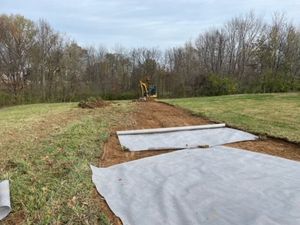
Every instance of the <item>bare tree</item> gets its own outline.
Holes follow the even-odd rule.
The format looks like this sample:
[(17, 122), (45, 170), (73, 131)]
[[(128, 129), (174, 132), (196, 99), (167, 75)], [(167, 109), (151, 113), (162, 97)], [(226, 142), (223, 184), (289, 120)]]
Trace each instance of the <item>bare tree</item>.
[(12, 93), (14, 97), (15, 102), (17, 102), (20, 93), (23, 89), (28, 81), (28, 77), (30, 72), (31, 66), (30, 61), (30, 57), (35, 41), (34, 37), (36, 33), (35, 27), (32, 21), (28, 20), (21, 16), (4, 16), (0, 16), (0, 78), (2, 82), (8, 89)]

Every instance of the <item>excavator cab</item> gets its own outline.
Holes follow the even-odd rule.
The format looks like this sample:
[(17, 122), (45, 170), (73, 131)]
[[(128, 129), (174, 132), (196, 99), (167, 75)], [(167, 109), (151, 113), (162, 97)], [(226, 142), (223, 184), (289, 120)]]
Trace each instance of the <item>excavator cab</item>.
[(157, 89), (155, 85), (150, 85), (149, 88), (149, 97), (151, 97), (156, 98), (157, 96)]

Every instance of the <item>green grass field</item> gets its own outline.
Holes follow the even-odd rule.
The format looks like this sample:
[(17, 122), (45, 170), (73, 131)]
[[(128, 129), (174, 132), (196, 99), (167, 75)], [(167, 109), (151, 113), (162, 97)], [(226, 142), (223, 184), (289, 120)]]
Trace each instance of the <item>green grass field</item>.
[(114, 104), (104, 108), (92, 110), (76, 108), (76, 104), (41, 104), (10, 107), (0, 109), (0, 180), (9, 179), (11, 183), (11, 191), (13, 212), (3, 224), (109, 224), (105, 216), (101, 214), (93, 194), (94, 188), (91, 178), (90, 164), (98, 165), (99, 157), (101, 153), (101, 146), (108, 136), (110, 127), (114, 125), (123, 118), (132, 108), (125, 102)]
[[(109, 224), (106, 218), (99, 210), (94, 187), (91, 180), (90, 164), (98, 165), (99, 158), (103, 143), (107, 138), (111, 127), (124, 123), (129, 120), (134, 104), (129, 104), (124, 100), (99, 109), (92, 110), (78, 108), (76, 103), (39, 104), (10, 107), (0, 109), (0, 180), (9, 179), (11, 183), (11, 191), (13, 212), (3, 224)], [(228, 96), (176, 99), (168, 99), (164, 101), (190, 110), (196, 114), (207, 117), (215, 121), (225, 122), (233, 126), (257, 133), (270, 135), (288, 139), (295, 142), (300, 142), (300, 93), (285, 94), (238, 95)]]
[(254, 94), (238, 95), (209, 97), (189, 98), (175, 99), (165, 99), (163, 101), (189, 110), (198, 115), (206, 117), (217, 122), (224, 122), (231, 126), (236, 127), (260, 134), (266, 134), (270, 136), (287, 139), (291, 141), (300, 143), (300, 93), (290, 93), (286, 94)]

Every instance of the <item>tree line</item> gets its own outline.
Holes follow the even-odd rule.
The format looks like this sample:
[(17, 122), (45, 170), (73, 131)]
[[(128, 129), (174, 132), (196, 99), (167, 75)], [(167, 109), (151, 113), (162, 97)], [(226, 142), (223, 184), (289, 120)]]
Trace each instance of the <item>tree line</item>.
[(200, 34), (194, 41), (186, 42), (183, 46), (171, 48), (163, 51), (157, 48), (129, 48), (119, 47), (109, 51), (104, 47), (96, 48), (92, 46), (85, 48), (56, 31), (44, 20), (34, 22), (19, 15), (0, 15), (0, 105), (23, 103), (69, 101), (76, 101), (89, 96), (100, 96), (107, 99), (124, 99), (137, 98), (139, 94), (138, 82), (147, 76), (157, 86), (159, 97), (182, 97), (206, 95), (218, 95), (240, 93), (254, 93), (300, 91), (300, 31), (281, 14), (274, 14), (272, 22), (267, 22), (251, 12), (232, 19), (219, 28), (213, 28)]

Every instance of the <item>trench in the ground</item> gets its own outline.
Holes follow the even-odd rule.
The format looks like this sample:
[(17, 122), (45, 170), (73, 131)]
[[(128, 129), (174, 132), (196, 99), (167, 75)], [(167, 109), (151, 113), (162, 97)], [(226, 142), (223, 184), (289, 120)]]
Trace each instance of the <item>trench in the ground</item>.
[[(128, 116), (126, 119), (131, 121), (128, 123), (123, 123), (111, 130), (111, 134), (104, 146), (103, 153), (99, 163), (101, 167), (105, 167), (129, 161), (151, 156), (165, 153), (170, 151), (152, 151), (134, 152), (124, 151), (120, 145), (116, 133), (117, 130), (127, 130), (138, 129), (155, 128), (192, 125), (200, 125), (214, 123), (206, 119), (194, 115), (183, 109), (156, 102), (136, 102), (134, 106), (134, 110)], [(229, 146), (257, 152), (269, 154), (289, 159), (300, 161), (300, 146), (296, 144), (290, 143), (282, 140), (271, 138), (267, 138), (263, 140), (248, 141), (230, 144), (227, 145)], [(109, 208), (104, 198), (100, 197), (100, 211), (105, 214), (113, 225), (122, 225), (121, 221)]]

